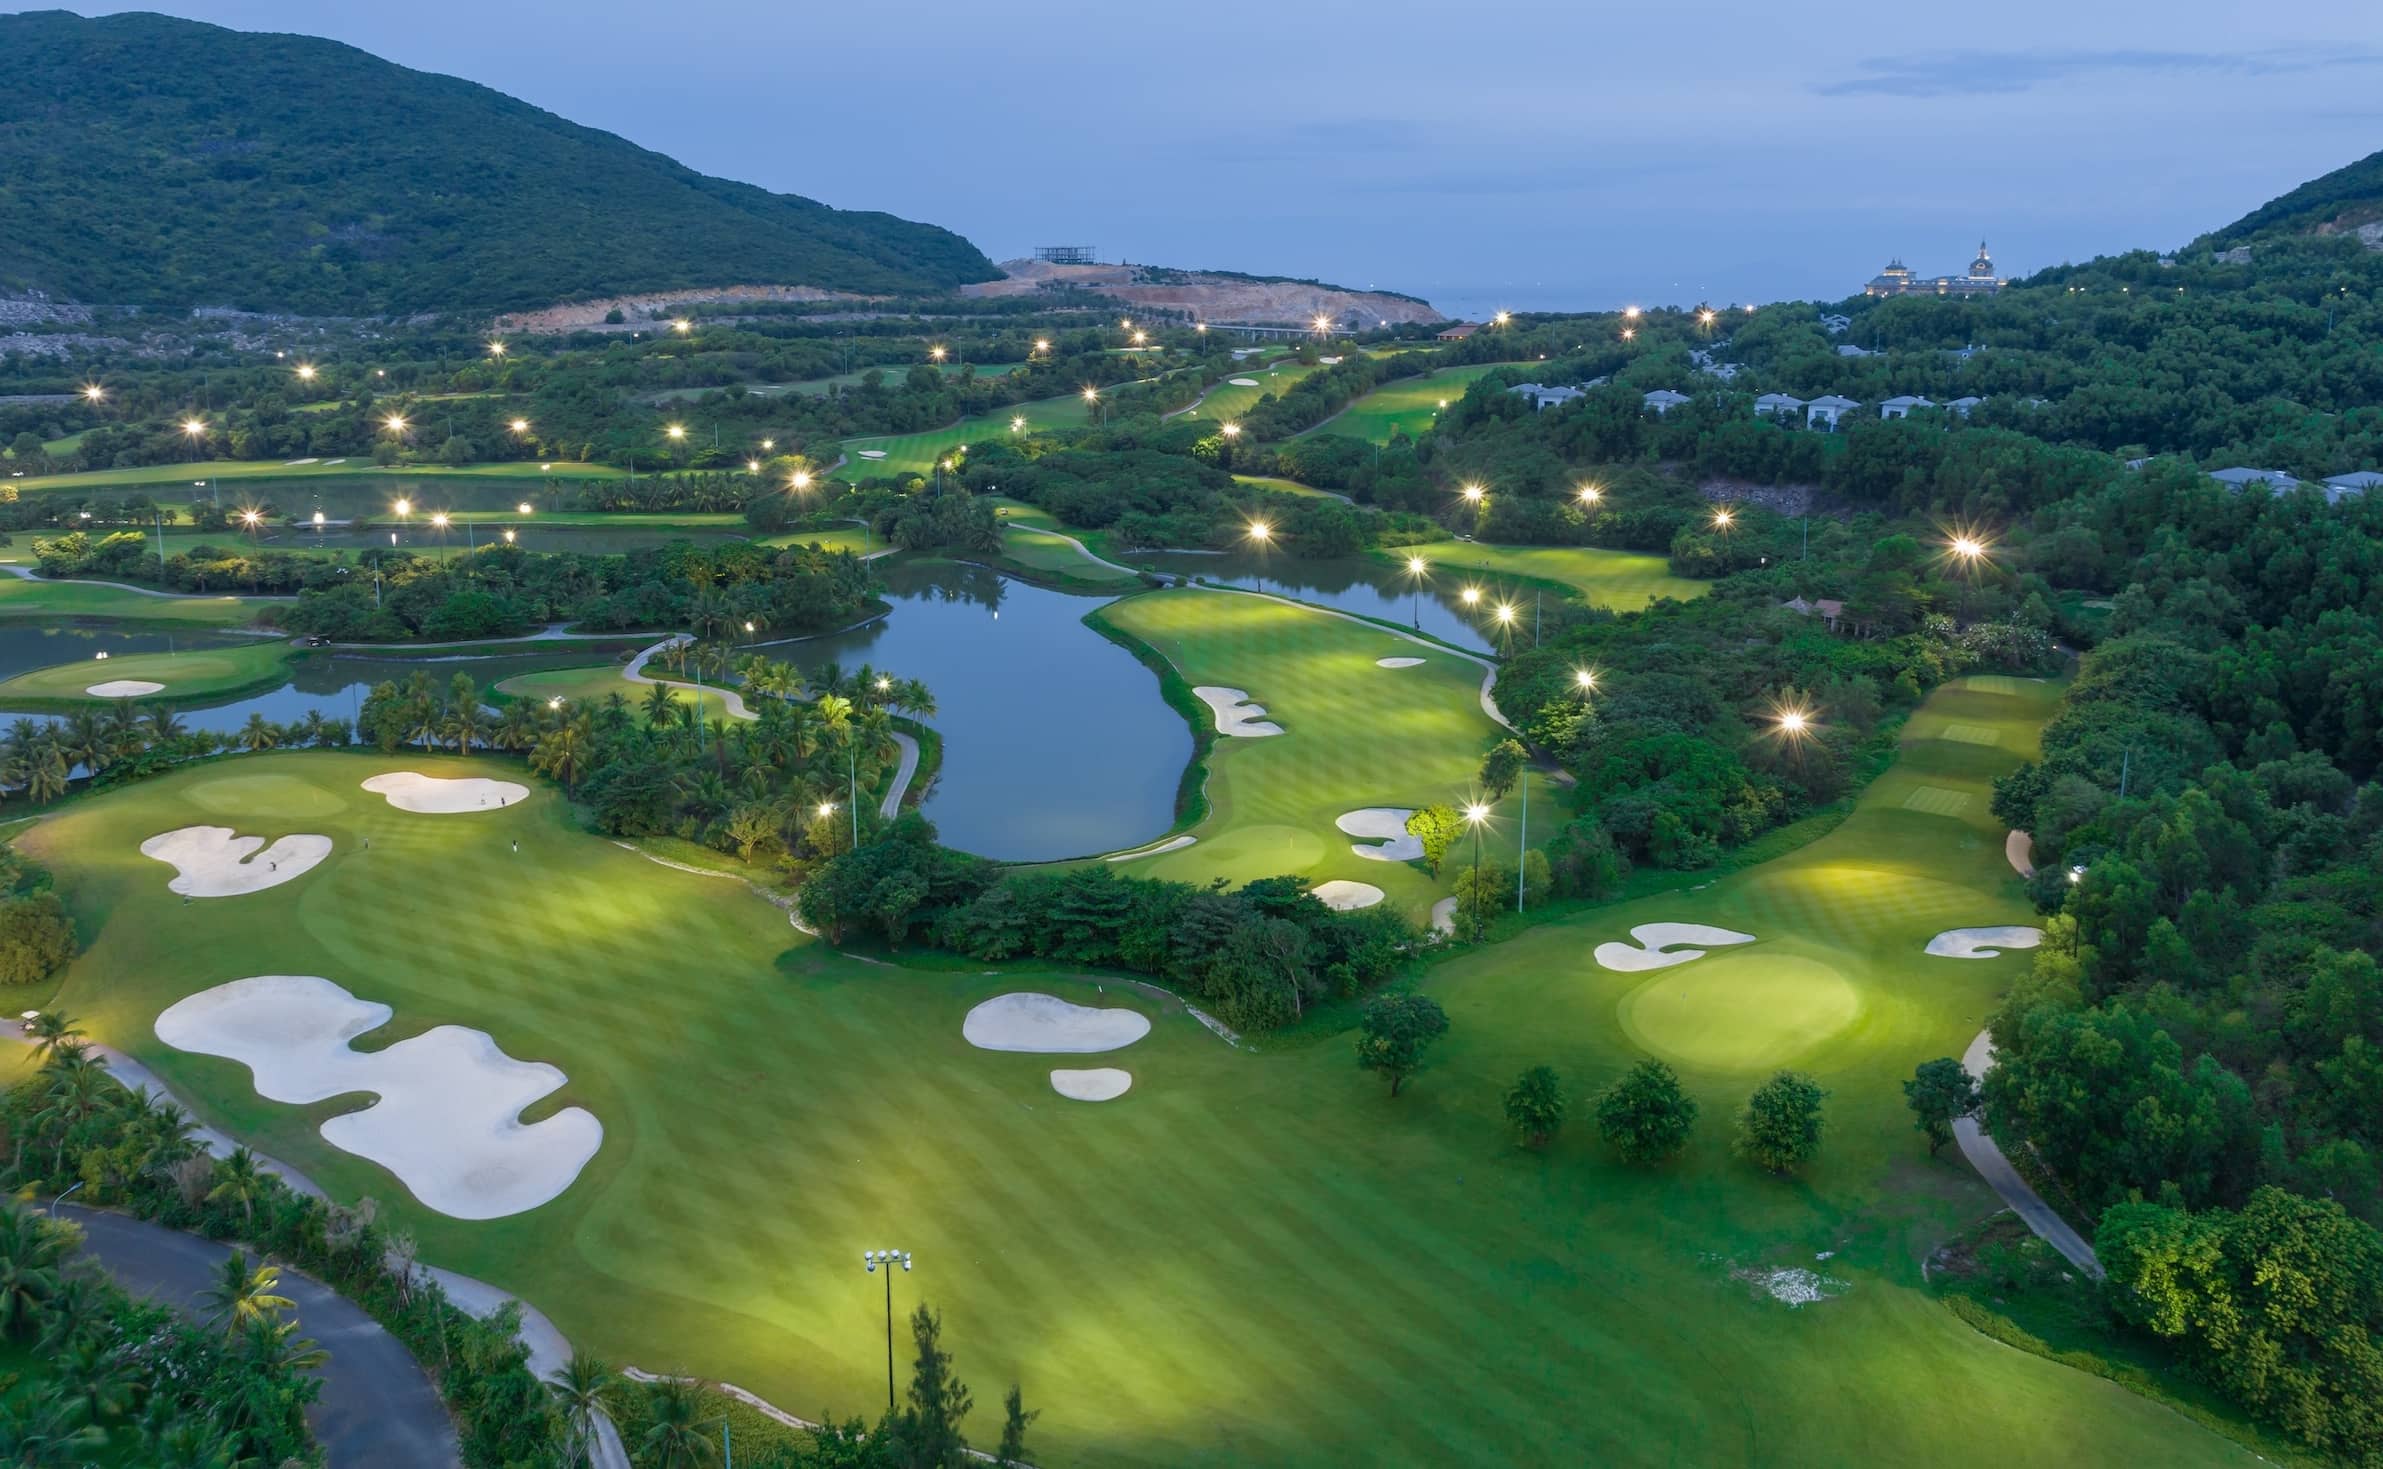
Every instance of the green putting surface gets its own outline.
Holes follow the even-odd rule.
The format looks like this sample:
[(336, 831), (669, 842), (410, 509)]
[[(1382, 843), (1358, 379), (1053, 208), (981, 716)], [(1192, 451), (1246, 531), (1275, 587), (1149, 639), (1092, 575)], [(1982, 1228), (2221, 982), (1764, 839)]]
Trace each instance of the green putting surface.
[[(0, 682), (0, 707), (26, 708), (63, 703), (104, 704), (125, 696), (141, 702), (188, 702), (278, 683), (286, 674), (295, 648), (283, 638), (259, 638), (252, 644), (165, 653), (138, 653), (84, 660), (37, 669)], [(161, 688), (125, 694), (90, 693), (92, 687), (116, 683), (157, 683)]]
[(1385, 444), (1397, 433), (1416, 439), (1432, 427), (1444, 402), (1450, 406), (1462, 398), (1473, 381), (1506, 363), (1454, 366), (1416, 377), (1397, 379), (1357, 398), (1342, 411), (1305, 433), (1339, 435)]
[(1599, 605), (1633, 612), (1662, 597), (1685, 601), (1704, 594), (1710, 583), (1671, 574), (1666, 557), (1588, 547), (1512, 546), (1449, 539), (1399, 547), (1376, 556), (1403, 569), (1408, 558), (1421, 557), (1427, 564), (1436, 586), (1481, 584), (1496, 591), (1500, 579), (1545, 582), (1572, 588)]

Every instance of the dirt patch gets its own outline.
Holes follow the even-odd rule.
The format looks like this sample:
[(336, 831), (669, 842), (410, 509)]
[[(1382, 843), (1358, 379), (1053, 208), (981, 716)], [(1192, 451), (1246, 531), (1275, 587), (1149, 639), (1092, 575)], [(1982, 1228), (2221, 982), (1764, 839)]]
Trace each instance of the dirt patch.
[(1378, 324), (1436, 323), (1448, 319), (1426, 302), (1379, 292), (1356, 291), (1312, 282), (1254, 280), (1225, 275), (1122, 264), (1065, 265), (1031, 260), (1001, 262), (1004, 279), (961, 286), (960, 294), (973, 297), (1005, 297), (1082, 292), (1149, 309), (1186, 312), (1199, 320), (1222, 323), (1306, 324), (1320, 314), (1338, 323), (1354, 322), (1369, 330)]

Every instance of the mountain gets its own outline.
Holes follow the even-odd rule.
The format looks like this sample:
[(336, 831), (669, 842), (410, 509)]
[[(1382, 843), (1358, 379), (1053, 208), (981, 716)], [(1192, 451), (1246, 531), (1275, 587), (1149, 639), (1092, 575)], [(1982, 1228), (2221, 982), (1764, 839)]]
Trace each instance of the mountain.
[(2355, 233), (2372, 248), (2383, 249), (2383, 152), (2378, 152), (2303, 184), (2207, 237), (2207, 243), (2229, 247), (2258, 237), (2282, 234), (2318, 234)]
[(145, 13), (92, 19), (53, 10), (0, 17), (0, 46), (11, 80), (0, 92), (0, 283), (90, 303), (195, 306), (347, 315), (534, 307), (573, 297), (757, 282), (889, 293), (947, 289), (1001, 274), (962, 236), (881, 213), (849, 211), (698, 173), (664, 156), (467, 81), (407, 69), (342, 44), (311, 37), (243, 32)]

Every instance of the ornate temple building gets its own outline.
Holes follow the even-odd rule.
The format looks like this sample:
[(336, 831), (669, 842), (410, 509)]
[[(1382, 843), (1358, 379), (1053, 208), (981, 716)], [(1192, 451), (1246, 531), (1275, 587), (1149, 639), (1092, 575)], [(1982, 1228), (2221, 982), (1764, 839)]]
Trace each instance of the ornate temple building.
[(1977, 256), (1962, 276), (1919, 277), (1897, 258), (1864, 286), (1864, 295), (1879, 297), (1914, 294), (1958, 295), (1993, 294), (2002, 288), (2004, 281), (1997, 273), (1985, 243), (1981, 241)]

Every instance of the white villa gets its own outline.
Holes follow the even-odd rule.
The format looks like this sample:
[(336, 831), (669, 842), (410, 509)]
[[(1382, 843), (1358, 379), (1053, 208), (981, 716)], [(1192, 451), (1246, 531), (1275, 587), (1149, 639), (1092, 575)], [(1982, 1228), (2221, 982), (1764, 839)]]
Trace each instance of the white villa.
[(1946, 406), (1966, 419), (1973, 410), (1983, 404), (1983, 398), (1973, 395), (1967, 395), (1948, 402)]
[(1837, 354), (1842, 357), (1853, 358), (1862, 358), (1878, 354), (1854, 344), (1842, 344), (1835, 349)]
[(2383, 472), (2367, 470), (2326, 477), (2323, 482), (2328, 503), (2337, 504), (2347, 497), (2367, 495), (2383, 484)]
[(2231, 467), (2209, 472), (2209, 477), (2224, 485), (2233, 493), (2239, 493), (2250, 484), (2263, 483), (2278, 491), (2287, 491), (2300, 485), (2298, 479), (2282, 471), (2249, 467)]
[(1646, 393), (1643, 400), (1645, 407), (1654, 411), (1660, 416), (1667, 414), (1672, 408), (1687, 404), (1693, 400), (1687, 395), (1666, 389), (1660, 389)]
[(1806, 400), (1782, 393), (1773, 392), (1761, 395), (1755, 400), (1754, 410), (1757, 415), (1769, 415), (1802, 414), (1806, 406)]
[(1535, 411), (1544, 411), (1550, 407), (1559, 407), (1586, 396), (1581, 388), (1569, 386), (1552, 386), (1530, 382), (1514, 385), (1509, 392), (1531, 399)]
[(1928, 408), (1936, 406), (1933, 401), (1924, 397), (1909, 395), (1899, 395), (1882, 402), (1879, 406), (1881, 419), (1894, 419), (1905, 418), (1914, 408)]
[(1826, 332), (1832, 335), (1841, 334), (1850, 328), (1852, 321), (1850, 317), (1842, 314), (1830, 313), (1820, 316), (1820, 324)]
[(1833, 393), (1810, 401), (1804, 406), (1807, 426), (1825, 427), (1832, 431), (1836, 429), (1843, 414), (1862, 406), (1856, 401)]

